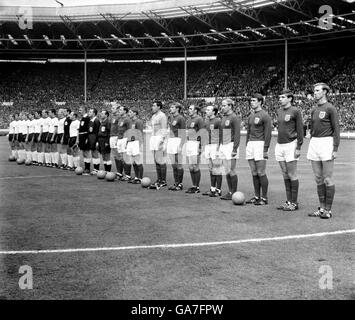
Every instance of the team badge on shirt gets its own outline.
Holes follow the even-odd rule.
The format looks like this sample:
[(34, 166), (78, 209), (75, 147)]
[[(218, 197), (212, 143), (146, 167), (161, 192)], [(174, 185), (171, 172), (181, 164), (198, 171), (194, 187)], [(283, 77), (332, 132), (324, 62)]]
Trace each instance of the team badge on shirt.
[(195, 123), (193, 121), (190, 126), (192, 127), (190, 128), (194, 128)]
[(112, 123), (115, 123), (116, 121), (116, 119), (114, 119), (113, 118)]
[(121, 128), (122, 127), (124, 123), (122, 121), (120, 124)]
[(102, 126), (101, 129), (102, 132), (105, 132), (106, 129), (105, 126)]
[(85, 125), (84, 124), (84, 121), (81, 121), (81, 126)]
[(89, 132), (93, 132), (93, 128), (91, 126), (89, 129)]
[(210, 130), (214, 130), (214, 124), (210, 124)]
[(67, 126), (68, 124), (68, 122), (66, 120), (64, 124)]
[(172, 123), (173, 126), (176, 126), (176, 122), (177, 123), (175, 119)]
[(135, 124), (132, 124), (132, 129), (135, 129)]
[(226, 120), (225, 125), (228, 126), (230, 125), (230, 120)]
[(286, 122), (290, 121), (291, 115), (290, 114), (286, 114), (284, 119)]
[(326, 112), (324, 111), (320, 111), (319, 113), (319, 117), (320, 119), (324, 119), (326, 114)]
[(260, 122), (260, 118), (256, 117), (255, 119), (254, 117), (254, 124), (258, 124)]

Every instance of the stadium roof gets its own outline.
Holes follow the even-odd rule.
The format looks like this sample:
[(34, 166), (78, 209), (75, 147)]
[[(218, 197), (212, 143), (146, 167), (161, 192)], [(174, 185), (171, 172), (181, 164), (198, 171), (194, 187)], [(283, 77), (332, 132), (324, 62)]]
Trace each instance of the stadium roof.
[(181, 52), (186, 47), (190, 53), (196, 53), (259, 46), (281, 45), (286, 39), (291, 43), (296, 43), (339, 38), (354, 37), (355, 25), (355, 10), (353, 0), (189, 0), (154, 0), (146, 1), (128, 0), (122, 1), (104, 0), (100, 1), (88, 0), (60, 0), (46, 1), (42, 0), (32, 1), (30, 8), (25, 0), (2, 0), (0, 11), (0, 55), (5, 56), (32, 57), (60, 55), (74, 56), (83, 54), (84, 49), (90, 56), (109, 55), (129, 55), (133, 53), (166, 53)]

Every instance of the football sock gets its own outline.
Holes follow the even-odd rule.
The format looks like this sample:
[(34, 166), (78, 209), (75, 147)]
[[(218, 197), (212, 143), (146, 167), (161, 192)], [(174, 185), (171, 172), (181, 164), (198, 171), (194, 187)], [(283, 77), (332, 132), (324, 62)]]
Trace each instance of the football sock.
[(166, 181), (167, 171), (167, 164), (165, 163), (160, 165), (161, 175), (161, 179), (162, 181)]
[(125, 163), (124, 164), (124, 169), (125, 175), (130, 176), (131, 174), (131, 164)]
[(262, 191), (262, 197), (266, 199), (267, 199), (268, 185), (268, 179), (266, 174), (264, 175), (259, 177)]
[(144, 169), (142, 164), (139, 164), (138, 167), (139, 170), (138, 173), (139, 171), (138, 178), (142, 179), (143, 177)]
[(333, 186), (326, 186), (326, 197), (325, 202), (326, 204), (325, 209), (327, 210), (331, 210), (334, 197), (335, 193), (335, 185), (331, 185)]
[(194, 171), (192, 170), (190, 170), (190, 174), (192, 182), (192, 185), (195, 186), (195, 178)]
[(254, 191), (256, 197), (260, 198), (260, 190), (261, 186), (259, 176), (257, 175), (253, 175), (253, 179)]
[(215, 187), (216, 183), (216, 175), (214, 175), (211, 171), (210, 174), (211, 187)]
[(199, 168), (198, 171), (195, 171), (195, 186), (198, 187), (199, 187), (200, 182), (201, 178), (201, 172)]
[(68, 155), (68, 165), (69, 167), (73, 167), (74, 165), (73, 160), (73, 156), (72, 155)]
[(297, 180), (291, 180), (291, 199), (292, 203), (297, 203), (298, 197), (299, 182), (298, 178)]
[(326, 187), (324, 183), (323, 184), (317, 185), (317, 190), (320, 206), (321, 208), (325, 208), (326, 200)]
[(231, 181), (231, 185), (232, 189), (231, 187), (232, 191), (231, 189), (232, 194), (237, 191), (238, 183), (238, 176), (236, 175), (231, 175), (230, 177)]
[(139, 169), (137, 164), (135, 163), (133, 163), (133, 167), (135, 175), (135, 178), (138, 178), (139, 176)]
[(287, 201), (292, 201), (291, 180), (289, 179), (284, 179), (285, 188), (286, 192)]
[(229, 192), (231, 192), (232, 189), (231, 178), (230, 174), (228, 173), (226, 176), (227, 183)]
[(216, 185), (217, 189), (221, 190), (222, 184), (222, 175), (216, 175)]

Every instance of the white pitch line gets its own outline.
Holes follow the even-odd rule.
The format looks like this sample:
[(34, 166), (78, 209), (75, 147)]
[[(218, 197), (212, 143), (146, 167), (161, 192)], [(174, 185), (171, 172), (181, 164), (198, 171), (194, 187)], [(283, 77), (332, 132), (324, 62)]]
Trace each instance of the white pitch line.
[(59, 253), (91, 252), (108, 251), (116, 251), (150, 249), (166, 249), (173, 248), (196, 247), (216, 246), (227, 245), (239, 244), (244, 243), (256, 243), (272, 241), (293, 240), (309, 238), (316, 237), (323, 237), (327, 236), (344, 234), (355, 233), (355, 229), (349, 229), (347, 230), (341, 230), (337, 231), (327, 232), (308, 234), (304, 234), (284, 236), (264, 238), (256, 238), (226, 241), (194, 243), (161, 244), (155, 245), (130, 246), (116, 247), (109, 247), (87, 248), (65, 249), (41, 250), (34, 250), (12, 251), (0, 251), (0, 255), (13, 255), (24, 254)]
[(76, 175), (40, 175), (38, 176), (22, 176), (4, 177), (0, 177), (0, 180), (17, 179), (23, 179), (40, 178), (44, 178), (61, 177), (71, 177)]

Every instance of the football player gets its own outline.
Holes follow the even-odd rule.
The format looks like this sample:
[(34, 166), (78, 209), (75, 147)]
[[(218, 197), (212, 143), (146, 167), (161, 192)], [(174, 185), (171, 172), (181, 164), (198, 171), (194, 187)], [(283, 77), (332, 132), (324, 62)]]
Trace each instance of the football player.
[(298, 196), (299, 182), (297, 176), (297, 162), (300, 156), (300, 150), (303, 143), (303, 122), (302, 115), (299, 109), (292, 105), (294, 97), (292, 92), (289, 90), (285, 90), (280, 94), (279, 99), (281, 106), (278, 110), (277, 120), (278, 132), (277, 143), (275, 147), (275, 155), (276, 161), (278, 161), (283, 175), (286, 192), (286, 202), (278, 207), (277, 209), (287, 211), (294, 211), (298, 209)]
[(310, 213), (309, 216), (327, 219), (331, 218), (332, 214), (331, 210), (335, 192), (335, 185), (333, 179), (334, 160), (336, 159), (338, 149), (340, 142), (340, 132), (339, 121), (336, 109), (328, 100), (327, 96), (330, 90), (329, 86), (324, 83), (318, 83), (314, 85), (314, 97), (317, 103), (311, 112), (311, 127), (310, 131), (311, 137), (307, 155), (307, 159), (311, 161), (317, 187), (317, 191), (320, 205), (314, 213)]
[(183, 176), (184, 174), (182, 154), (182, 147), (185, 140), (186, 124), (185, 119), (181, 113), (183, 107), (179, 102), (174, 102), (170, 104), (170, 118), (169, 122), (170, 128), (170, 136), (167, 142), (167, 153), (169, 156), (172, 164), (174, 181), (174, 185), (171, 186), (167, 189), (174, 191), (179, 191), (183, 189)]
[[(268, 158), (268, 151), (271, 139), (272, 127), (271, 119), (267, 112), (262, 108), (264, 101), (262, 94), (254, 94), (251, 99), (251, 106), (253, 113), (249, 116), (247, 121), (246, 154), (246, 158), (248, 161), (250, 167), (253, 180), (254, 190), (254, 196), (249, 200), (245, 202), (256, 205), (267, 205), (268, 203), (267, 193), (268, 189), (268, 179), (265, 172), (266, 166), (266, 161)], [(260, 197), (260, 187), (262, 191), (262, 195)]]

